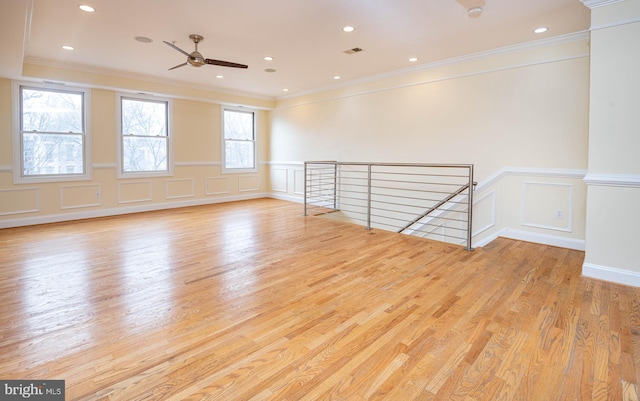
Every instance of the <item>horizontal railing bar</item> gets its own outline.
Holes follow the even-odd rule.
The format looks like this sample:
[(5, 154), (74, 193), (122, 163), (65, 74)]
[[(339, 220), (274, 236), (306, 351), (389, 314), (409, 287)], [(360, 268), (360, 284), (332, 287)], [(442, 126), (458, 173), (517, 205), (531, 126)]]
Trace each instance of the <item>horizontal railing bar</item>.
[(351, 165), (356, 166), (383, 166), (406, 167), (422, 167), (445, 168), (471, 168), (474, 164), (442, 164), (420, 163), (378, 163), (356, 162), (347, 162), (325, 161), (309, 161), (304, 164), (320, 164), (318, 165), (328, 164), (342, 166), (347, 166)]

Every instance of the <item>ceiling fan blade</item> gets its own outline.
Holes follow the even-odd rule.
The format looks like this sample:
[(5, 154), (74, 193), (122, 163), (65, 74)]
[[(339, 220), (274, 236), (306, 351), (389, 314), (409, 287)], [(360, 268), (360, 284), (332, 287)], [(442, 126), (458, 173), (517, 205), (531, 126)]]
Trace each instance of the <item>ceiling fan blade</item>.
[(180, 64), (168, 69), (168, 70), (172, 70), (180, 67), (186, 66), (188, 63), (186, 62), (181, 64)]
[(175, 44), (166, 41), (162, 41), (166, 44), (178, 51), (182, 53), (188, 57), (190, 56), (190, 54), (174, 45)]
[(241, 68), (245, 69), (249, 67), (247, 65), (220, 60), (208, 59), (209, 58), (205, 59), (205, 63), (211, 65), (223, 66), (226, 67)]

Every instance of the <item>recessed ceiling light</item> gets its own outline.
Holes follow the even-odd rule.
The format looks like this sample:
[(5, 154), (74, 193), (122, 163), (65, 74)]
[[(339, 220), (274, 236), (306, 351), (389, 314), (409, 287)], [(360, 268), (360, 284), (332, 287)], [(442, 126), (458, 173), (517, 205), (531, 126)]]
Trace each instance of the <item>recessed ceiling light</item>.
[(271, 56), (266, 56), (265, 55), (264, 60), (268, 61), (272, 61), (275, 59)]
[(133, 38), (136, 40), (142, 43), (150, 43), (154, 41), (150, 38), (142, 36), (137, 36)]
[(284, 87), (283, 92), (287, 92), (290, 90), (286, 88), (285, 89)]
[(413, 62), (415, 62), (419, 59), (415, 57), (412, 57), (408, 59), (410, 60), (408, 61)]
[(67, 45), (62, 45), (61, 47), (65, 50), (74, 50), (75, 48), (73, 46)]
[(341, 79), (341, 76), (334, 76), (333, 78), (334, 80), (338, 80)]
[(544, 27), (539, 27), (533, 30), (534, 33), (538, 34), (543, 33), (549, 30), (547, 29), (549, 28), (542, 26)]
[(272, 73), (276, 72), (276, 70), (271, 68), (266, 69), (264, 71), (268, 73)]
[(481, 7), (474, 7), (469, 9), (468, 8), (468, 13), (469, 17), (475, 18), (480, 16), (482, 12), (483, 11)]
[(216, 75), (217, 80), (218, 79), (221, 79), (225, 77), (222, 75)]
[(82, 4), (78, 6), (81, 10), (90, 13), (92, 13), (96, 11), (92, 6)]
[(350, 26), (346, 26), (341, 29), (345, 32), (352, 32), (356, 29), (354, 27)]

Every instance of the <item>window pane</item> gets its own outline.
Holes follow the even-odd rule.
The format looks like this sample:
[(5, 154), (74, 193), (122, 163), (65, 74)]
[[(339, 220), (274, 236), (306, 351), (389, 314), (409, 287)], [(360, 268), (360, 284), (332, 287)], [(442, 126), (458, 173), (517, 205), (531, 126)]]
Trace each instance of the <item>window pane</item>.
[(22, 130), (27, 131), (50, 132), (65, 132), (84, 133), (83, 120), (83, 93), (75, 93), (51, 91), (39, 89), (22, 88)]
[(123, 171), (128, 172), (155, 171), (168, 170), (167, 163), (167, 154), (168, 148), (167, 143), (168, 139), (165, 137), (141, 137), (123, 136)]
[(225, 110), (224, 113), (224, 135), (225, 139), (248, 140), (254, 141), (254, 135), (253, 112), (244, 112)]
[(229, 141), (225, 141), (225, 167), (230, 169), (239, 168), (254, 168), (254, 143), (245, 141)]
[(83, 136), (71, 134), (51, 134), (25, 133), (23, 136), (23, 176), (36, 175), (67, 174), (83, 174)]
[(144, 101), (122, 98), (122, 135), (152, 136), (167, 136), (167, 102), (162, 102)]

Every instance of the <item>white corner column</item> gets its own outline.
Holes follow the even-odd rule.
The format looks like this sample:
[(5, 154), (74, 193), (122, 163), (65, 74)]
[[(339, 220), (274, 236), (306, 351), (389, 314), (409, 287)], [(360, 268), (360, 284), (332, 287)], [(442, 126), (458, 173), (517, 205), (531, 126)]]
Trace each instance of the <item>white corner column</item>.
[(581, 0), (591, 11), (591, 42), (589, 152), (588, 173), (585, 179), (587, 187), (586, 248), (582, 275), (626, 285), (640, 287), (640, 43), (640, 0)]

